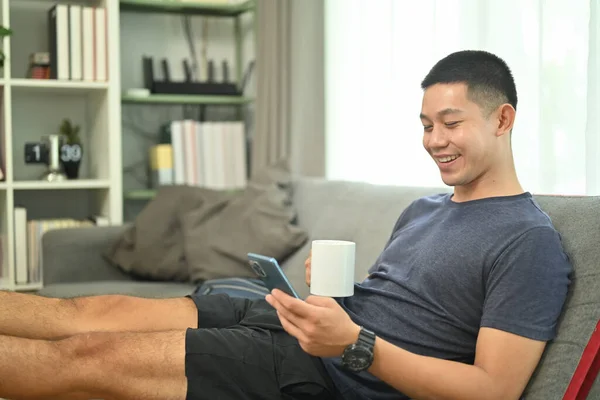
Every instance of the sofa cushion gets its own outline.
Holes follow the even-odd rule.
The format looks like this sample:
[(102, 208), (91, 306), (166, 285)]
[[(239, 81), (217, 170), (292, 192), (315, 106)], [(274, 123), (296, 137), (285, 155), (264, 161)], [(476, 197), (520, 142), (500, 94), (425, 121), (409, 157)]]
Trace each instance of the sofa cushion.
[(104, 251), (104, 256), (108, 261), (131, 275), (150, 280), (163, 281), (175, 281), (184, 282), (189, 281), (189, 269), (185, 258), (181, 216), (193, 210), (199, 213), (198, 219), (205, 220), (216, 217), (224, 206), (234, 197), (235, 193), (182, 185), (162, 186), (158, 191), (156, 196), (142, 211), (136, 218), (135, 222), (125, 230), (111, 246)]
[(208, 280), (235, 277), (256, 278), (255, 274), (248, 265), (247, 253), (252, 252), (266, 255), (282, 261), (304, 244), (307, 238), (307, 233), (296, 225), (296, 211), (292, 201), (292, 190), (291, 177), (288, 160), (282, 160), (255, 174), (243, 193), (230, 201), (221, 211), (217, 217), (206, 221), (203, 217), (201, 209), (192, 211), (181, 216), (186, 261), (188, 265), (191, 281), (198, 282)]
[(70, 298), (74, 297), (113, 294), (127, 295), (146, 298), (162, 298), (183, 297), (194, 292), (196, 285), (183, 283), (155, 282), (109, 281), (94, 281), (96, 282), (58, 283), (48, 285), (38, 292), (40, 296), (59, 298)]
[(192, 281), (197, 282), (206, 280), (233, 277), (257, 277), (248, 264), (247, 253), (252, 252), (266, 255), (282, 261), (306, 242), (307, 233), (293, 223), (296, 217), (289, 195), (275, 184), (263, 186), (248, 186), (242, 195), (231, 201), (221, 212), (218, 217), (199, 224), (195, 210), (182, 217), (184, 237), (185, 255)]

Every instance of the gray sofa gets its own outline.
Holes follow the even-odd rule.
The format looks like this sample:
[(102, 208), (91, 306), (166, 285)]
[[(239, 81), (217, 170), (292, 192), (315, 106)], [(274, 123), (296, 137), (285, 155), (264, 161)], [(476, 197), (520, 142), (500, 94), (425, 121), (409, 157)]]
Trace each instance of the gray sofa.
[[(600, 317), (600, 197), (536, 196), (536, 200), (552, 219), (575, 266), (573, 281), (566, 307), (560, 322), (558, 337), (548, 346), (541, 363), (527, 389), (527, 399), (546, 400), (561, 399), (581, 356), (582, 352)], [(310, 239), (336, 239), (351, 240), (357, 242), (356, 267), (356, 280), (362, 279), (384, 245), (398, 216), (409, 203), (418, 197), (451, 189), (392, 187), (304, 178), (294, 181), (294, 203), (298, 213), (298, 223), (310, 233)], [(197, 287), (193, 284), (165, 282), (139, 282), (105, 262), (100, 253), (107, 248), (123, 228), (119, 227), (84, 228), (50, 231), (43, 237), (44, 289), (39, 293), (44, 296), (61, 297), (115, 293), (149, 297), (170, 297), (188, 295)], [(310, 246), (310, 241), (282, 264), (295, 287), (303, 296), (308, 294), (304, 279), (304, 262)], [(597, 378), (588, 399), (600, 400), (600, 384)]]

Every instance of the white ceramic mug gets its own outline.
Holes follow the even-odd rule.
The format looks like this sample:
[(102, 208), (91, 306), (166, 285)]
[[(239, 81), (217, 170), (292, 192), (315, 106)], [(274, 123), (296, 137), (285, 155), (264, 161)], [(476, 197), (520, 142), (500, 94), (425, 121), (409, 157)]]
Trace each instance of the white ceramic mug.
[(354, 295), (355, 253), (356, 246), (354, 242), (337, 240), (314, 240), (312, 244), (310, 293), (314, 295), (333, 297), (348, 297)]

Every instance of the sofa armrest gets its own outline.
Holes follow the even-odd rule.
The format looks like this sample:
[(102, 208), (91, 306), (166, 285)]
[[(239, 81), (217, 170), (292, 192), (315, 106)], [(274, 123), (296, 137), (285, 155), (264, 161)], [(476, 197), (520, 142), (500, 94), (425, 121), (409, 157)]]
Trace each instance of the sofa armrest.
[(42, 238), (42, 256), (44, 285), (55, 283), (86, 282), (108, 280), (134, 280), (131, 276), (111, 264), (102, 255), (124, 230), (126, 226), (111, 226), (109, 227), (92, 227), (70, 228), (51, 230), (45, 233)]

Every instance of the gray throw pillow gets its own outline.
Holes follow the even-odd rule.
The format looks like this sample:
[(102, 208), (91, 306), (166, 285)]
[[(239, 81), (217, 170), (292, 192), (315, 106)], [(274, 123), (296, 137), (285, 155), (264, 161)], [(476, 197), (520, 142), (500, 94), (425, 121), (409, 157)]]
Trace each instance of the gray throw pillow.
[(160, 188), (155, 198), (144, 208), (130, 227), (125, 230), (113, 244), (103, 255), (109, 262), (130, 274), (143, 279), (163, 281), (189, 281), (189, 270), (185, 259), (183, 237), (180, 216), (194, 210), (197, 214), (197, 220), (201, 222), (209, 219), (219, 213), (232, 198), (238, 194), (229, 192), (217, 191), (203, 188), (175, 185)]
[(308, 237), (305, 231), (294, 224), (295, 216), (289, 191), (274, 183), (259, 184), (253, 181), (240, 196), (235, 198), (224, 207), (217, 217), (207, 221), (202, 219), (202, 210), (195, 210), (183, 215), (181, 223), (183, 228), (185, 257), (189, 268), (190, 277), (193, 282), (228, 277), (256, 277), (247, 264), (247, 253), (252, 252), (267, 255), (282, 261), (305, 243)]

